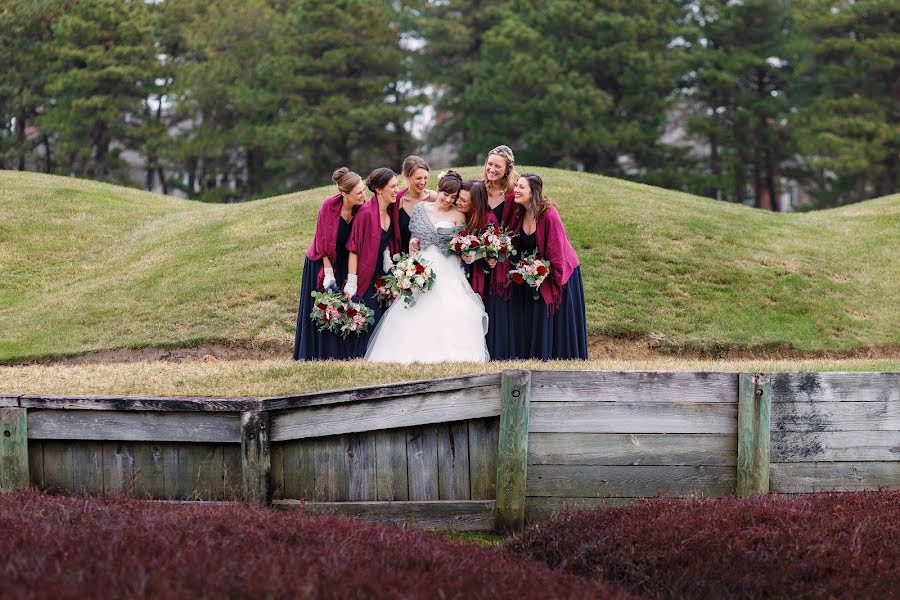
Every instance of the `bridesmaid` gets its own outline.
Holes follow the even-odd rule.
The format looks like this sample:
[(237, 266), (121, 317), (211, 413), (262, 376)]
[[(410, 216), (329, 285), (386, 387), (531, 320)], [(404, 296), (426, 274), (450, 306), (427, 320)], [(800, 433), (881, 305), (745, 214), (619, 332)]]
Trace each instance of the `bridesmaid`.
[[(521, 323), (525, 294), (516, 286), (510, 285), (508, 278), (510, 263), (508, 259), (499, 264), (492, 260), (488, 261), (489, 274), (482, 293), (489, 324), (487, 339), (488, 352), (493, 360), (508, 360), (521, 357), (525, 351)], [(514, 167), (514, 154), (508, 146), (500, 145), (490, 151), (484, 165), (483, 181), (486, 188), (489, 212), (493, 222), (514, 232), (518, 231), (521, 223), (522, 209), (514, 201), (514, 188), (518, 175)], [(473, 289), (478, 285), (473, 279)], [(477, 266), (473, 271), (477, 275)]]
[(396, 202), (399, 188), (396, 174), (390, 168), (380, 168), (373, 170), (366, 181), (366, 186), (374, 193), (373, 197), (360, 208), (356, 216), (346, 247), (349, 252), (348, 272), (343, 291), (349, 297), (360, 296), (367, 306), (374, 310), (375, 322), (366, 333), (362, 333), (354, 339), (355, 343), (351, 358), (364, 357), (370, 335), (384, 311), (377, 299), (374, 288), (376, 278), (391, 269), (391, 256), (399, 250), (399, 242), (395, 237), (391, 214), (391, 206)]
[(402, 174), (406, 178), (409, 187), (399, 192), (397, 196), (397, 201), (392, 207), (392, 217), (395, 237), (399, 238), (400, 252), (409, 252), (409, 244), (411, 237), (409, 225), (414, 206), (421, 201), (434, 202), (437, 198), (437, 192), (426, 189), (429, 177), (430, 168), (427, 162), (419, 156), (411, 155), (404, 160), (402, 166)]
[(347, 273), (348, 253), (345, 248), (356, 212), (365, 201), (365, 186), (360, 176), (345, 167), (335, 170), (331, 179), (337, 184), (339, 193), (324, 200), (318, 214), (313, 240), (307, 252), (303, 272), (293, 354), (293, 360), (328, 359), (345, 359), (354, 346), (350, 338), (342, 339), (331, 332), (319, 332), (309, 317), (312, 310), (311, 292), (315, 290), (321, 291), (343, 280)]
[(549, 262), (550, 273), (537, 291), (525, 285), (515, 286), (527, 290), (535, 299), (525, 301), (523, 322), (525, 357), (544, 360), (559, 359), (588, 359), (583, 283), (578, 258), (569, 240), (554, 203), (544, 195), (542, 178), (535, 174), (527, 173), (519, 177), (514, 190), (515, 202), (525, 208), (517, 246), (524, 252), (537, 250), (538, 257)]

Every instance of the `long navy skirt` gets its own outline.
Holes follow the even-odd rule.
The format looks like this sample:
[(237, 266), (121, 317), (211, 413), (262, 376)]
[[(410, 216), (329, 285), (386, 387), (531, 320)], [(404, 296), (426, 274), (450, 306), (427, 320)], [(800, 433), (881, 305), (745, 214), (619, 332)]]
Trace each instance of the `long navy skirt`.
[(347, 339), (349, 344), (348, 349), (349, 353), (348, 358), (361, 358), (365, 356), (370, 337), (384, 313), (385, 309), (378, 300), (375, 291), (375, 281), (379, 275), (385, 274), (379, 269), (377, 275), (372, 277), (372, 282), (364, 294), (360, 297), (366, 305), (374, 311), (375, 322), (367, 329), (369, 330), (358, 335), (352, 333)]
[(523, 353), (525, 349), (524, 328), (524, 301), (525, 297), (521, 286), (511, 284), (511, 292), (508, 300), (492, 294), (488, 291), (483, 299), (486, 313), (488, 317), (488, 330), (486, 336), (486, 343), (489, 354), (491, 360), (512, 360), (523, 357)]
[(522, 285), (516, 286), (526, 290), (525, 307), (525, 345), (528, 354), (522, 358), (533, 358), (543, 360), (566, 359), (588, 360), (585, 306), (583, 284), (580, 267), (576, 267), (563, 289), (561, 302), (558, 310), (552, 315), (548, 315), (548, 306), (540, 295), (535, 301), (532, 288)]
[[(317, 277), (322, 264), (321, 260), (311, 260), (306, 257), (303, 270), (293, 356), (294, 360), (317, 360), (354, 358), (355, 354), (356, 334), (350, 334), (346, 339), (330, 332), (319, 332), (310, 317), (313, 306), (312, 291), (316, 290)], [(336, 268), (335, 274), (339, 285), (346, 276), (346, 272), (340, 274)]]

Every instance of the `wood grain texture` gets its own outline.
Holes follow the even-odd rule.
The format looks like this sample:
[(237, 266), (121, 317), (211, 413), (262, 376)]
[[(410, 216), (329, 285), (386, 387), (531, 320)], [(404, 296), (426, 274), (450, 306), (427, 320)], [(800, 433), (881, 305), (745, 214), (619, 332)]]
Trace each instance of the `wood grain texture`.
[(227, 501), (241, 501), (243, 496), (242, 465), (241, 446), (238, 444), (223, 444), (223, 477), (224, 493), (223, 498)]
[(499, 418), (489, 418), (468, 421), (469, 454), (471, 500), (490, 500), (496, 498), (497, 464), (497, 459), (499, 443)]
[(596, 434), (574, 433), (530, 433), (529, 438), (528, 465), (538, 464), (581, 465), (689, 465), (736, 466), (736, 435), (700, 434)]
[(741, 373), (739, 379), (737, 466), (736, 492), (738, 496), (745, 496), (757, 493), (768, 493), (769, 489), (770, 440), (771, 422), (771, 382), (768, 375)]
[(287, 496), (284, 495), (285, 487), (284, 452), (285, 444), (270, 444), (273, 482), (273, 499), (283, 499)]
[(375, 432), (376, 440), (376, 499), (380, 501), (409, 501), (409, 487), (407, 457), (407, 429), (393, 429)]
[(345, 436), (347, 440), (348, 485), (349, 489), (348, 496), (348, 501), (373, 501), (377, 500), (376, 483), (376, 443), (375, 432), (363, 432)]
[(347, 457), (348, 441), (347, 436), (332, 436), (316, 440), (315, 449), (316, 460), (315, 465), (316, 501), (342, 502), (349, 500), (348, 455)]
[(44, 488), (43, 452), (43, 441), (30, 441), (28, 445), (29, 477), (30, 483), (40, 489)]
[(283, 455), (284, 485), (284, 498), (312, 501), (316, 499), (316, 472), (317, 448), (318, 440), (312, 439), (306, 439), (278, 444), (282, 449)]
[(531, 372), (525, 371), (504, 371), (501, 380), (501, 412), (500, 416), (496, 498), (497, 514), (497, 529), (507, 533), (524, 530), (525, 516), (526, 479), (528, 468), (528, 445)]
[(801, 402), (772, 404), (772, 426), (774, 431), (813, 432), (836, 431), (900, 431), (900, 402), (888, 401), (874, 401), (866, 402), (845, 401), (841, 402)]
[[(245, 502), (256, 504), (268, 505), (272, 496), (272, 486), (271, 459), (269, 435), (270, 431), (270, 416), (269, 412), (248, 411), (241, 414), (241, 460), (240, 467), (242, 486), (242, 497)], [(223, 471), (223, 486), (224, 484), (224, 469)]]
[(771, 463), (771, 490), (787, 493), (801, 493), (821, 491), (852, 491), (885, 489), (900, 489), (900, 468), (897, 461), (891, 462), (837, 462), (791, 463)]
[(139, 442), (134, 444), (134, 488), (136, 497), (151, 499), (171, 499), (176, 497), (178, 493), (178, 448), (176, 443), (161, 443)]
[(576, 498), (540, 497), (527, 497), (526, 502), (526, 523), (532, 524), (552, 519), (564, 513), (579, 510), (587, 510), (601, 508), (609, 508), (629, 506), (639, 502), (640, 498)]
[(224, 452), (221, 444), (198, 444), (179, 444), (178, 449), (178, 497), (182, 499), (203, 500), (220, 500), (224, 498)]
[(555, 402), (589, 401), (650, 403), (654, 402), (703, 403), (733, 403), (737, 401), (737, 373), (709, 372), (637, 372), (571, 371), (532, 371), (532, 401)]
[(407, 449), (409, 488), (409, 496), (411, 501), (439, 501), (438, 475), (437, 437), (435, 427), (431, 425), (416, 427), (407, 429)]
[(578, 497), (652, 497), (658, 495), (678, 496), (692, 494), (716, 497), (735, 493), (735, 468), (714, 466), (580, 466), (534, 465), (529, 467), (527, 482), (527, 496)]
[(258, 409), (261, 405), (263, 399), (250, 397), (240, 398), (208, 397), (129, 397), (107, 396), (68, 396), (23, 395), (18, 398), (21, 407), (52, 410), (72, 409), (77, 410), (108, 411), (194, 412), (224, 412), (239, 413), (244, 411)]
[(117, 493), (130, 496), (134, 494), (134, 449), (132, 444), (120, 442), (101, 442), (102, 452), (102, 476), (104, 493)]
[(23, 408), (0, 408), (0, 490), (9, 491), (27, 488), (30, 481), (27, 430), (27, 410)]
[(484, 531), (493, 529), (495, 516), (495, 503), (491, 501), (431, 501), (308, 503), (286, 500), (274, 502), (275, 508), (286, 510), (301, 510), (315, 514), (337, 514), (387, 524), (437, 530)]
[(240, 442), (240, 414), (233, 414), (196, 412), (192, 413), (64, 410), (51, 410), (29, 409), (28, 414), (28, 434), (30, 439), (137, 441), (230, 442)]
[(49, 441), (44, 441), (44, 488), (50, 491), (69, 491), (74, 490), (74, 475), (72, 446), (70, 442), (62, 441)]
[(19, 408), (19, 395), (0, 395), (0, 408), (10, 407), (11, 408)]
[(470, 500), (470, 467), (468, 437), (468, 429), (466, 421), (435, 425), (437, 436), (438, 470), (438, 487), (440, 500)]
[(895, 372), (881, 373), (834, 373), (780, 373), (772, 375), (773, 385), (773, 403), (794, 402), (900, 402), (900, 373)]
[(533, 402), (530, 409), (529, 432), (590, 433), (683, 433), (737, 434), (737, 403), (728, 404), (676, 403), (574, 402)]
[(819, 432), (777, 432), (772, 432), (772, 461), (781, 463), (794, 462), (838, 461), (849, 462), (876, 461), (900, 461), (900, 431)]
[(495, 387), (478, 387), (465, 390), (425, 394), (395, 398), (379, 401), (369, 401), (273, 412), (272, 441), (279, 441), (403, 427), (463, 420), (499, 415), (499, 394)]

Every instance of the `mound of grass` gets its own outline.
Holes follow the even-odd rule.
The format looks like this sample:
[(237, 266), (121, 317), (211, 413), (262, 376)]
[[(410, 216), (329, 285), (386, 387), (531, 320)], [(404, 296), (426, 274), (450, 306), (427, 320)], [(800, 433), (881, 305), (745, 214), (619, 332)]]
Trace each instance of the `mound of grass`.
[(333, 517), (326, 518), (240, 505), (199, 506), (164, 504), (118, 498), (59, 498), (30, 491), (0, 496), (0, 552), (4, 556), (3, 589), (12, 598), (102, 597), (125, 598), (388, 598), (635, 598), (615, 586), (552, 571), (538, 562), (414, 530), (406, 530)]
[(560, 571), (615, 582), (653, 598), (746, 598), (775, 599), (824, 598), (890, 598), (900, 589), (900, 491), (812, 494), (792, 497), (764, 495), (743, 499), (732, 498), (696, 500), (653, 499), (634, 506), (567, 513), (552, 521), (535, 526), (501, 547), (506, 552), (538, 560)]
[[(0, 362), (46, 358), (114, 348), (181, 347), (208, 342), (291, 345), (302, 265), (322, 198), (333, 193), (330, 187), (236, 205), (201, 204), (94, 182), (29, 173), (0, 172)], [(615, 179), (551, 169), (536, 169), (545, 179), (546, 191), (555, 199), (583, 266), (589, 333), (632, 338), (651, 336), (674, 349), (791, 348), (813, 351), (900, 345), (900, 243), (900, 195), (822, 212), (786, 215), (760, 211)], [(476, 177), (480, 169), (465, 168), (462, 175)]]

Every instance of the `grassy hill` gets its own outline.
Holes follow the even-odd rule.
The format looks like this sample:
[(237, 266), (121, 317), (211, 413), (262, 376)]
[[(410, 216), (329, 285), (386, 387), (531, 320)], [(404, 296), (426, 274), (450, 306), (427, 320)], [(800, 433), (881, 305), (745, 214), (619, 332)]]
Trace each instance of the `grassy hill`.
[[(94, 182), (29, 173), (0, 171), (0, 363), (70, 355), (115, 348), (178, 347), (210, 342), (289, 345), (293, 338), (301, 267), (321, 200), (332, 192), (329, 187), (236, 205), (200, 204)], [(550, 169), (536, 169), (545, 179), (546, 192), (556, 200), (583, 267), (590, 334), (635, 338), (651, 337), (672, 348), (704, 350), (730, 348), (836, 351), (900, 345), (900, 194), (825, 212), (781, 215), (614, 179)], [(467, 168), (463, 176), (475, 176), (480, 169)]]

